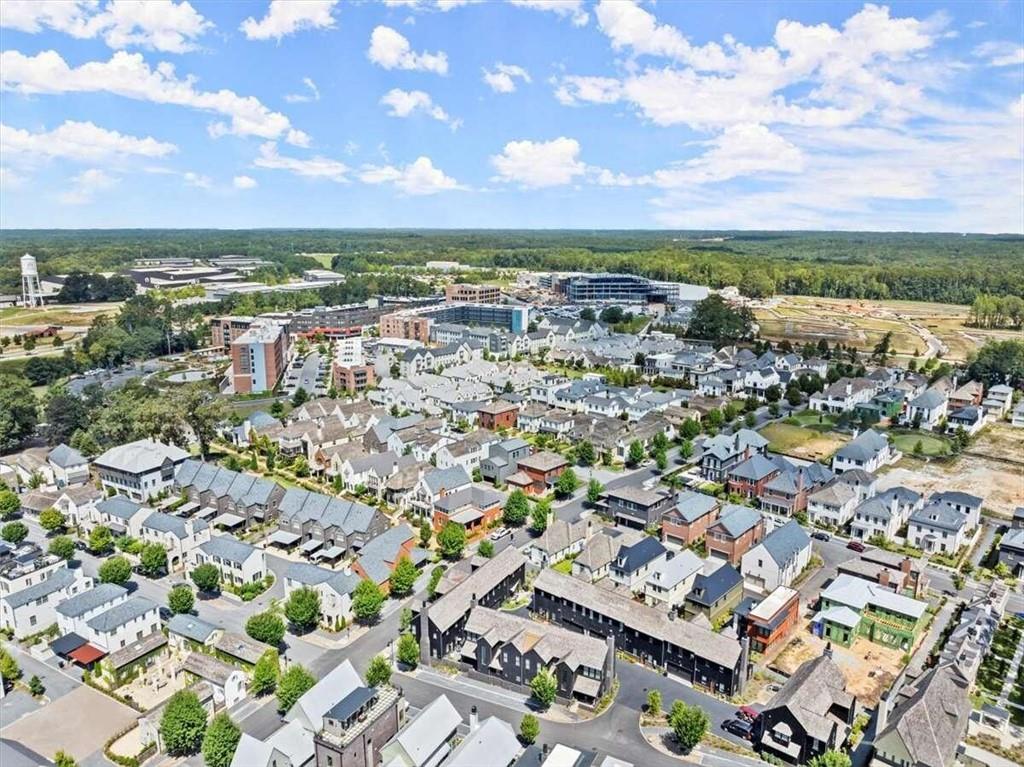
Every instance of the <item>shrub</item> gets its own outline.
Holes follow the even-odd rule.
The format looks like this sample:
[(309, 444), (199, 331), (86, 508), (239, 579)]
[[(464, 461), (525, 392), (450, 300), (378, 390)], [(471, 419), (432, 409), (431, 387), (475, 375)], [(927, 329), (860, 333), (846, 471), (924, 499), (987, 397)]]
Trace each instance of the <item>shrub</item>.
[(315, 683), (314, 677), (301, 665), (296, 664), (289, 667), (280, 677), (277, 687), (278, 710), (283, 713), (287, 712), (303, 694), (313, 687)]
[(673, 705), (668, 717), (668, 721), (677, 740), (682, 748), (687, 751), (691, 750), (701, 741), (708, 729), (709, 721), (707, 714), (698, 706), (690, 706), (677, 699)]
[(119, 585), (123, 585), (130, 579), (131, 573), (131, 565), (125, 557), (118, 555), (110, 558), (101, 564), (98, 570), (99, 579), (103, 583), (111, 583)]
[(382, 655), (377, 655), (371, 661), (365, 675), (365, 679), (367, 684), (374, 687), (380, 687), (389, 683), (392, 673), (392, 668), (386, 657)]
[(283, 641), (286, 628), (283, 620), (273, 612), (267, 611), (250, 616), (245, 625), (246, 633), (255, 640), (276, 647)]
[(410, 668), (414, 668), (418, 665), (420, 652), (419, 644), (413, 634), (402, 634), (398, 642), (397, 654), (398, 660)]
[(530, 745), (534, 743), (539, 734), (540, 728), (539, 720), (532, 714), (527, 713), (521, 718), (519, 736), (522, 743), (526, 745)]
[(558, 688), (557, 681), (552, 672), (546, 669), (542, 669), (530, 680), (530, 686), (533, 697), (542, 708), (547, 709), (554, 703), (557, 693)]
[(204, 761), (207, 767), (230, 767), (236, 749), (241, 737), (241, 731), (226, 712), (221, 712), (214, 717), (207, 728), (202, 744), (202, 752)]
[(27, 526), (23, 523), (19, 521), (6, 523), (0, 531), (0, 536), (6, 541), (14, 545), (20, 544), (28, 535), (29, 531)]
[(277, 649), (271, 649), (264, 652), (255, 665), (249, 690), (255, 695), (260, 696), (274, 692), (277, 686), (279, 675), (279, 658)]
[(180, 614), (189, 613), (193, 609), (195, 600), (193, 590), (185, 584), (173, 587), (168, 594), (168, 605), (171, 611), (176, 614)]
[(182, 690), (172, 695), (165, 707), (160, 723), (160, 733), (168, 754), (175, 756), (184, 756), (197, 753), (201, 748), (206, 728), (206, 712), (195, 693), (187, 690)]

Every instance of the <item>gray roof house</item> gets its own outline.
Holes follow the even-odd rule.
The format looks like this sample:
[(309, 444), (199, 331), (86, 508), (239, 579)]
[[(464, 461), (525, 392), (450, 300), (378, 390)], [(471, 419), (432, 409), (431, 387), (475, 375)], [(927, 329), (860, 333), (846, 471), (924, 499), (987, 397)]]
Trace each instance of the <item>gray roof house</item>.
[(451, 750), (451, 743), (462, 720), (460, 715), (445, 695), (441, 695), (424, 708), (380, 750), (383, 763), (389, 767), (426, 767), (439, 764)]
[(767, 593), (781, 586), (790, 586), (810, 562), (811, 552), (811, 540), (803, 527), (795, 520), (791, 520), (770, 533), (758, 544), (745, 553), (742, 558), (741, 571), (747, 584), (751, 589)]

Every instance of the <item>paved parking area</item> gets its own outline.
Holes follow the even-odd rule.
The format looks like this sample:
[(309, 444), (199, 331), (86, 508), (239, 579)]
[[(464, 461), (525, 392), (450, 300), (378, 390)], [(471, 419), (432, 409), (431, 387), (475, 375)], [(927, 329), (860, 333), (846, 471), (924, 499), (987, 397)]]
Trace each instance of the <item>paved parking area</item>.
[(51, 755), (62, 749), (70, 754), (77, 760), (81, 760), (99, 750), (110, 737), (136, 721), (138, 712), (89, 687), (82, 686), (0, 730), (0, 738), (17, 742), (41, 755)]

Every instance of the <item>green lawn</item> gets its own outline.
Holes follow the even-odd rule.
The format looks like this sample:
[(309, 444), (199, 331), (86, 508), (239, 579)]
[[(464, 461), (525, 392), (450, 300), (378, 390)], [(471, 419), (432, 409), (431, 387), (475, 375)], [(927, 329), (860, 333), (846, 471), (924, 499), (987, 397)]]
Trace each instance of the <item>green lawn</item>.
[(897, 433), (890, 432), (891, 441), (894, 447), (905, 455), (913, 455), (918, 442), (920, 442), (923, 456), (934, 457), (948, 455), (950, 447), (949, 441), (941, 436), (929, 433), (917, 431), (909, 431)]
[(827, 414), (811, 410), (805, 410), (785, 419), (786, 423), (792, 421), (797, 423), (801, 426), (808, 426), (821, 425), (827, 427), (831, 427), (834, 423), (833, 418)]
[(760, 430), (760, 434), (770, 441), (768, 447), (770, 451), (812, 460), (816, 460), (829, 456), (845, 443), (846, 438), (834, 432), (782, 422), (775, 422), (767, 425)]
[(571, 558), (567, 558), (551, 566), (553, 570), (568, 575), (572, 575), (572, 566), (573, 562)]

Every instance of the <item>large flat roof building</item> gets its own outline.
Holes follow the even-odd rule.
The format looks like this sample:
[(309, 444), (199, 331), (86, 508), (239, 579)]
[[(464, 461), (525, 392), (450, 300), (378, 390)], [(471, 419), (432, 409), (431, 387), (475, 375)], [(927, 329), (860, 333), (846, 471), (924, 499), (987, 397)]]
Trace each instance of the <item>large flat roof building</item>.
[(267, 320), (253, 324), (243, 333), (231, 342), (232, 374), (234, 392), (240, 394), (273, 390), (285, 371), (288, 345), (287, 335), (281, 325)]

